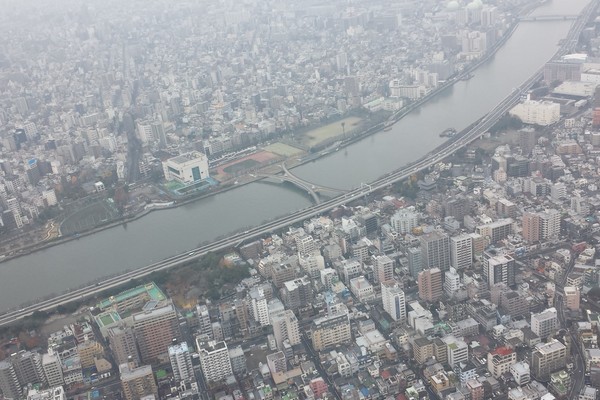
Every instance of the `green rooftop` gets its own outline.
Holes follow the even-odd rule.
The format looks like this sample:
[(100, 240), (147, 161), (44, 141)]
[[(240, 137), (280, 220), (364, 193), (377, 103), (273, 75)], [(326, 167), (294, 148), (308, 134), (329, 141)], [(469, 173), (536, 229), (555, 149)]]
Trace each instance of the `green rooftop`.
[(96, 322), (100, 328), (101, 328), (105, 326), (110, 325), (122, 319), (116, 311), (107, 311), (96, 316), (95, 318)]
[(104, 310), (115, 305), (133, 298), (138, 296), (146, 294), (149, 298), (149, 300), (161, 301), (166, 299), (166, 296), (154, 282), (151, 282), (125, 291), (118, 294), (105, 299), (98, 303), (97, 308)]
[(157, 380), (159, 380), (164, 379), (167, 375), (167, 374), (166, 370), (161, 370), (163, 369), (159, 370), (155, 373)]

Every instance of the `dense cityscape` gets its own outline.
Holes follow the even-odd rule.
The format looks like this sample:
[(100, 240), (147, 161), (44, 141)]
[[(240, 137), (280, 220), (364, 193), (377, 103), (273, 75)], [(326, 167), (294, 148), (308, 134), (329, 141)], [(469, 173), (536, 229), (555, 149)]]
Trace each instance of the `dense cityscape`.
[[(278, 1), (254, 2), (67, 2), (60, 11), (49, 4), (8, 3), (0, 19), (4, 39), (0, 45), (0, 244), (3, 258), (15, 257), (98, 230), (257, 180), (281, 180), (309, 194), (314, 204), (339, 195), (340, 203), (321, 214), (215, 251), (186, 251), (170, 269), (157, 269), (142, 278), (123, 279), (105, 291), (101, 285), (56, 306), (23, 308), (0, 314), (0, 398), (8, 400), (160, 399), (243, 400), (390, 399), (509, 400), (598, 399), (600, 387), (600, 262), (598, 157), (600, 142), (600, 21), (595, 0), (581, 15), (530, 15), (540, 1), (430, 1), (400, 0), (286, 4)], [(293, 175), (293, 167), (336, 151), (373, 132), (389, 130), (393, 123), (455, 82), (468, 80), (521, 23), (542, 23), (546, 20), (573, 21), (576, 40), (564, 40), (556, 57), (546, 63), (531, 88), (514, 88), (515, 103), (484, 132), (461, 144), (465, 134), (450, 127), (438, 134), (448, 140), (439, 162), (407, 165), (408, 177), (346, 201), (347, 191), (319, 186)]]

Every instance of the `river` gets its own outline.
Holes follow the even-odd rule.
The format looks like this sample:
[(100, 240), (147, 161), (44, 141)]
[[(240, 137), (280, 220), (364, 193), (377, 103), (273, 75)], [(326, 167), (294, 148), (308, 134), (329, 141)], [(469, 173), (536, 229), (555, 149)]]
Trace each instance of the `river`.
[[(62, 292), (109, 275), (140, 267), (197, 246), (201, 243), (248, 226), (252, 226), (310, 205), (310, 199), (303, 194), (285, 187), (257, 182), (179, 207), (151, 213), (136, 221), (8, 261), (0, 264), (0, 309), (6, 309), (54, 293)], [(459, 82), (401, 120), (389, 132), (380, 132), (318, 160), (294, 169), (294, 173), (306, 180), (331, 187), (348, 188), (359, 186), (422, 156), (443, 142), (438, 133), (449, 127), (461, 130), (492, 108), (544, 64), (554, 53), (573, 21), (522, 22), (507, 43), (486, 63), (478, 68), (470, 80)], [(533, 12), (538, 15), (577, 14), (589, 0), (551, 0)]]

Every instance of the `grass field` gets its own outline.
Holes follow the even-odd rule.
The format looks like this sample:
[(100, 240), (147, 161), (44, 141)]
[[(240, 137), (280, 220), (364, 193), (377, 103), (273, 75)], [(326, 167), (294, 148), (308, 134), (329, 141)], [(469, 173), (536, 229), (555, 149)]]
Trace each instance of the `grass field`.
[(345, 122), (345, 132), (347, 133), (356, 128), (356, 126), (363, 120), (358, 117), (349, 117), (344, 119), (309, 131), (304, 134), (306, 144), (311, 147), (319, 144), (329, 139), (340, 136), (344, 133), (344, 129), (342, 127), (342, 122)]
[(223, 171), (228, 174), (234, 174), (240, 171), (241, 171), (252, 168), (260, 164), (261, 163), (253, 159), (246, 159), (244, 160), (229, 166), (223, 168)]
[(289, 157), (303, 152), (302, 150), (297, 148), (280, 142), (276, 142), (264, 148), (264, 150), (278, 155), (284, 157)]

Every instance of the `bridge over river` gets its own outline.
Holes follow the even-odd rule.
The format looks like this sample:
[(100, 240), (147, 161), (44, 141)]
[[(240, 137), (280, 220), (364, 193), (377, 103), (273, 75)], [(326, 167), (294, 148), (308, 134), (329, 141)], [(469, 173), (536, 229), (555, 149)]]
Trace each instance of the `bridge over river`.
[(258, 175), (268, 182), (281, 183), (287, 182), (307, 192), (312, 198), (315, 204), (321, 204), (321, 199), (319, 194), (326, 194), (332, 197), (345, 193), (348, 191), (316, 184), (302, 179), (290, 172), (284, 162), (280, 166), (282, 170), (283, 174), (272, 174), (262, 173)]

